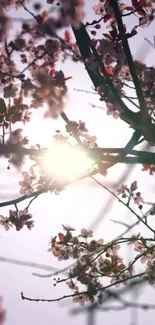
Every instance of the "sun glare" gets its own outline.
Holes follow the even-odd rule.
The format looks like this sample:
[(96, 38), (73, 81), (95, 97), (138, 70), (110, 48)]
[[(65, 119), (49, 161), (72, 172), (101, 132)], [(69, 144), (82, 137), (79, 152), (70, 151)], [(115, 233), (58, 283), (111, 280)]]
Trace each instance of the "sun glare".
[(75, 149), (70, 146), (66, 144), (63, 144), (53, 143), (48, 153), (45, 155), (44, 160), (44, 166), (46, 170), (49, 174), (53, 174), (56, 177), (60, 179), (67, 179), (72, 182), (75, 178), (84, 173), (90, 170), (93, 165), (93, 160), (88, 157), (81, 151), (77, 149)]

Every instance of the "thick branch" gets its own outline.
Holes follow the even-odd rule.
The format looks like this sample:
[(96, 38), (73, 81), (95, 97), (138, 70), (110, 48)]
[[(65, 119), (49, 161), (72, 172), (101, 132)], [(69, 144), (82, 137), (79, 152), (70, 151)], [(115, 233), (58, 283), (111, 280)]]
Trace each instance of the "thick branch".
[(139, 125), (140, 123), (144, 127), (143, 134), (145, 133), (146, 137), (146, 139), (150, 137), (150, 133), (152, 133), (151, 137), (155, 138), (154, 137), (154, 128), (152, 127), (151, 120), (148, 114), (141, 86), (135, 67), (130, 49), (127, 38), (125, 32), (123, 23), (122, 19), (117, 0), (112, 0), (111, 3), (113, 7), (118, 27), (120, 38), (122, 41), (122, 43), (124, 51), (129, 68), (133, 81), (137, 95), (139, 102), (141, 114), (140, 113), (140, 118)]
[[(70, 121), (66, 114), (63, 112), (61, 114), (62, 119), (67, 123), (65, 124), (68, 124), (69, 126), (70, 122)], [(74, 137), (79, 145), (82, 145), (82, 143), (76, 131), (74, 131), (74, 135), (73, 133)]]
[(50, 188), (45, 188), (42, 190), (36, 191), (29, 195), (30, 196), (24, 195), (15, 199), (13, 199), (8, 201), (2, 202), (0, 203), (0, 207), (8, 206), (17, 204), (30, 198), (41, 195), (41, 194), (46, 193), (49, 189)]
[[(82, 145), (79, 146), (79, 149), (82, 150), (96, 160), (96, 159), (103, 160), (108, 163), (116, 162), (114, 163), (121, 162), (119, 163), (140, 164), (155, 164), (155, 153), (146, 151), (142, 151), (132, 150), (132, 148), (136, 145), (139, 138), (139, 135), (138, 130), (136, 135), (136, 131), (133, 136), (129, 142), (125, 147), (126, 148), (87, 148)], [(4, 145), (0, 143), (0, 156), (6, 155), (9, 154), (18, 154), (22, 156), (26, 155), (33, 156), (38, 156), (43, 157), (46, 153), (50, 151), (52, 152), (52, 149), (46, 149), (48, 148), (40, 149), (34, 149), (21, 147), (20, 145), (16, 144), (11, 144), (9, 143)], [(125, 157), (130, 154), (130, 157)], [(115, 155), (113, 154), (117, 154), (117, 156)]]
[[(17, 204), (21, 202), (31, 198), (36, 197), (44, 193), (46, 193), (50, 190), (51, 192), (52, 188), (50, 187), (44, 187), (44, 189), (42, 190), (37, 191), (33, 192), (30, 196), (24, 195), (18, 198), (3, 202), (0, 203), (0, 207), (8, 206)], [(75, 179), (75, 180), (62, 185), (66, 186), (75, 182), (77, 182), (81, 180), (92, 176), (97, 174), (97, 169), (94, 169), (88, 173), (83, 174), (76, 178)], [(54, 191), (57, 187), (56, 181), (55, 184), (53, 182), (53, 189)]]
[(143, 114), (143, 118), (149, 117), (147, 115), (146, 106), (143, 95), (139, 79), (137, 75), (135, 67), (132, 56), (128, 42), (127, 37), (126, 37), (123, 23), (117, 0), (112, 0), (111, 3), (113, 7), (115, 14), (115, 16), (117, 21), (120, 38), (122, 41), (122, 43), (124, 51), (129, 68), (131, 74), (135, 87), (141, 110)]
[(73, 29), (74, 34), (83, 60), (85, 61), (86, 58), (89, 58), (92, 53), (91, 48), (97, 61), (104, 74), (105, 78), (105, 80), (98, 75), (98, 76), (94, 75), (92, 72), (90, 73), (91, 70), (86, 67), (88, 73), (95, 88), (102, 84), (104, 84), (106, 88), (108, 86), (112, 93), (113, 93), (114, 97), (120, 105), (124, 111), (121, 115), (121, 117), (124, 121), (132, 126), (138, 122), (137, 117), (137, 113), (131, 112), (122, 100), (118, 91), (113, 84), (113, 83), (109, 76), (99, 55), (96, 50), (93, 46), (90, 38), (83, 24), (80, 25), (82, 26), (78, 29)]

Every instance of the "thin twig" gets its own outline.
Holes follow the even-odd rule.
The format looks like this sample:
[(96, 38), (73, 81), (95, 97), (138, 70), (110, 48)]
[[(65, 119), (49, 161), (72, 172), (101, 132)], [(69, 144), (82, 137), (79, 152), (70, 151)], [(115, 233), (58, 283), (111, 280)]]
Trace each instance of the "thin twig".
[[(23, 294), (23, 292), (21, 292), (21, 296), (22, 300), (25, 300), (33, 302), (57, 302), (65, 299), (83, 295), (88, 294), (88, 291), (84, 291), (80, 292), (72, 294), (62, 296), (57, 298), (51, 299), (33, 298), (28, 297)], [(123, 283), (124, 281), (124, 279), (120, 279), (122, 280), (119, 280), (106, 286), (100, 288), (101, 291), (105, 291), (105, 290), (115, 286), (116, 284)], [(147, 274), (144, 272), (140, 273), (132, 276), (130, 276), (125, 280), (128, 281), (134, 279), (138, 277), (141, 277)], [(143, 282), (145, 279), (146, 282), (147, 276), (146, 278), (143, 278)]]
[(146, 223), (143, 219), (144, 218), (142, 218), (128, 205), (124, 203), (125, 202), (121, 200), (118, 196), (105, 186), (97, 180), (92, 176), (91, 178), (100, 186), (102, 187), (112, 195), (120, 202), (128, 209), (133, 213), (131, 214), (134, 214), (140, 222), (141, 222), (152, 232), (154, 233), (152, 234), (155, 234), (155, 230), (154, 230), (147, 224)]

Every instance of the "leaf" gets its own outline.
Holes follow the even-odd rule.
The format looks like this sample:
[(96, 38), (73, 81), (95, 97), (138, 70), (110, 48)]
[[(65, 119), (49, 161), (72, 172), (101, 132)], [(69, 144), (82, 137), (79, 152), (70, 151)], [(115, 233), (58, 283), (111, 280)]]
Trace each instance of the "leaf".
[(145, 1), (141, 0), (140, 1), (136, 0), (132, 0), (132, 4), (135, 9), (136, 9), (138, 14), (141, 15), (145, 15), (145, 11), (142, 9), (141, 8), (140, 10), (141, 6), (142, 8), (145, 3)]
[(54, 77), (56, 73), (56, 71), (53, 67), (50, 71), (50, 74)]
[(25, 222), (32, 218), (32, 215), (30, 214), (26, 214), (22, 213), (24, 214), (20, 215), (20, 218), (19, 218), (21, 222)]
[(48, 12), (47, 11), (43, 11), (43, 12), (41, 16), (43, 20), (46, 20), (48, 17)]
[(106, 33), (101, 34), (106, 38), (109, 38), (107, 39), (112, 40), (112, 36)]
[(12, 210), (9, 210), (9, 213), (10, 217), (15, 217), (16, 216), (16, 212)]
[(109, 74), (107, 75), (113, 76), (113, 72), (110, 68), (106, 67), (105, 66), (106, 72)]
[(123, 24), (124, 30), (126, 33), (126, 24)]
[(71, 240), (72, 236), (71, 232), (68, 231), (64, 239), (65, 239), (65, 243), (67, 243)]
[(64, 234), (60, 233), (58, 233), (59, 239), (62, 243), (63, 242), (65, 237)]
[(104, 19), (103, 20), (105, 24), (110, 18), (111, 17), (107, 14), (105, 16), (104, 14)]
[(116, 266), (116, 269), (118, 270), (122, 270), (126, 267), (125, 266), (124, 264), (120, 264)]
[(71, 35), (69, 31), (67, 30), (66, 29), (64, 38), (67, 43), (69, 43), (71, 39)]
[(131, 184), (130, 188), (131, 192), (134, 192), (137, 188), (137, 181), (135, 181)]
[(132, 6), (124, 5), (124, 10), (129, 10), (129, 11), (134, 9), (134, 7)]
[(110, 33), (112, 39), (115, 40), (117, 36), (117, 32), (116, 28), (112, 28), (114, 29), (108, 32)]
[(142, 16), (146, 15), (145, 14), (145, 11), (143, 10), (137, 10), (137, 13)]

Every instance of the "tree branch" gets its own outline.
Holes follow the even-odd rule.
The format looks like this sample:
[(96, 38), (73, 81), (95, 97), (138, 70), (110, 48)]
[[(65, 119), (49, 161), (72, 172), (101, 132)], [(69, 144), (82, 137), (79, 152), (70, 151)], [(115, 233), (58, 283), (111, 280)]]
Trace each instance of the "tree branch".
[[(121, 98), (119, 93), (117, 89), (113, 84), (113, 83), (108, 74), (100, 57), (95, 48), (92, 44), (91, 40), (83, 24), (81, 24), (81, 28), (77, 29), (72, 28), (82, 57), (85, 63), (85, 59), (89, 57), (93, 52), (96, 59), (100, 67), (104, 74), (105, 78), (96, 79), (92, 73), (90, 75), (89, 71), (90, 71), (87, 67), (87, 70), (95, 88), (102, 84), (107, 87), (108, 86), (112, 93), (114, 97), (125, 112), (121, 113), (121, 118), (127, 123), (134, 127), (137, 123), (138, 122), (137, 117), (137, 113), (131, 112)], [(92, 49), (92, 53), (91, 50), (90, 49)]]
[(121, 203), (128, 209), (132, 212), (132, 214), (136, 216), (138, 220), (144, 224), (152, 233), (153, 231), (153, 234), (155, 234), (155, 230), (152, 229), (143, 219), (144, 218), (142, 218), (128, 205), (123, 201), (113, 192), (108, 188), (101, 183), (93, 177), (91, 177), (96, 183), (107, 191), (112, 195)]
[[(48, 299), (32, 298), (26, 297), (21, 291), (21, 299), (33, 302), (57, 302), (65, 299), (83, 295), (88, 294), (88, 291), (82, 291), (84, 292), (79, 292), (72, 294), (68, 295), (64, 295), (64, 296), (52, 299)], [(144, 277), (146, 274), (147, 273), (143, 272), (132, 276), (129, 276), (127, 279), (126, 277), (126, 281), (134, 279), (138, 277), (143, 277), (142, 281), (139, 282), (141, 282), (148, 279)], [(115, 286), (116, 284), (123, 283), (124, 281), (124, 279), (120, 279), (122, 280), (119, 280), (106, 286), (100, 288), (100, 291), (105, 291), (105, 290)]]
[(139, 102), (141, 113), (141, 122), (144, 127), (145, 124), (146, 130), (151, 123), (151, 121), (146, 108), (146, 104), (143, 96), (143, 92), (142, 91), (140, 82), (138, 77), (136, 71), (132, 56), (128, 42), (127, 37), (126, 37), (123, 23), (117, 0), (111, 1), (111, 3), (114, 10), (116, 21), (117, 21), (120, 38), (122, 41), (122, 43), (125, 55), (126, 55), (126, 59), (128, 63), (129, 68), (134, 84), (137, 95)]

